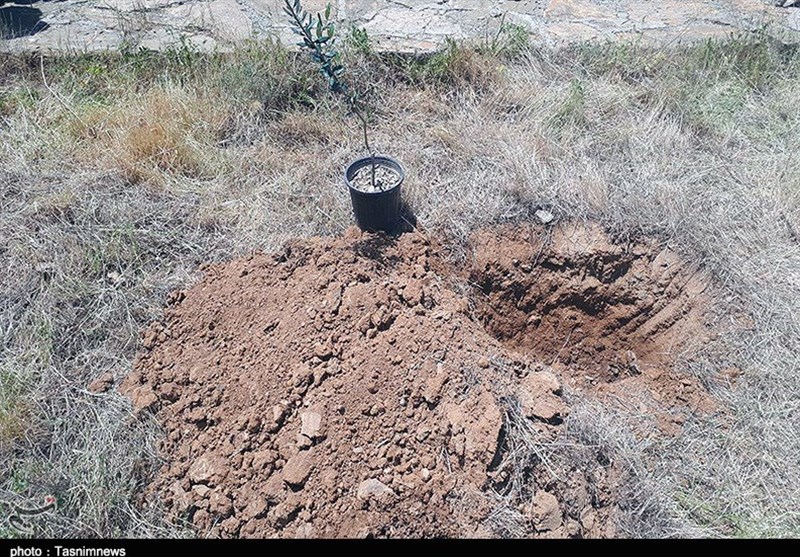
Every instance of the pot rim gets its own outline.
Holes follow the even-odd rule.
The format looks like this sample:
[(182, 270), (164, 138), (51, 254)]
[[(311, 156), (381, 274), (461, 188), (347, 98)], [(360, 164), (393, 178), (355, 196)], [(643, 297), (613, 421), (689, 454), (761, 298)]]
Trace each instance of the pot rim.
[(401, 186), (405, 178), (405, 170), (401, 163), (396, 159), (387, 155), (381, 155), (375, 154), (374, 158), (376, 165), (382, 165), (391, 168), (399, 173), (399, 179), (393, 187), (385, 190), (373, 192), (367, 192), (354, 187), (351, 182), (351, 178), (357, 170), (369, 165), (373, 161), (373, 156), (366, 156), (356, 159), (347, 166), (344, 173), (344, 180), (349, 189), (361, 195), (370, 196), (378, 196), (386, 194), (393, 191)]

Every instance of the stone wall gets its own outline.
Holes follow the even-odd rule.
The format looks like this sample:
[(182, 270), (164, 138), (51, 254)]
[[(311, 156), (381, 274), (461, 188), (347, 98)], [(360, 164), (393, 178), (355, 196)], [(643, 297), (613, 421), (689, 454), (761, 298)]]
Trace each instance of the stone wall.
[[(795, 41), (800, 32), (800, 9), (774, 5), (778, 3), (793, 4), (793, 0), (368, 0), (332, 0), (333, 8), (339, 19), (366, 29), (378, 49), (417, 52), (434, 50), (443, 44), (446, 38), (478, 40), (495, 35), (501, 23), (514, 24), (528, 32), (535, 43), (554, 44), (592, 39), (616, 39), (640, 36), (652, 42), (671, 42), (726, 35), (733, 31), (758, 28), (766, 24)], [(124, 41), (133, 46), (157, 49), (185, 40), (203, 50), (226, 49), (246, 39), (276, 35), (286, 42), (292, 42), (281, 8), (282, 0), (21, 0), (16, 2), (0, 2), (0, 23), (5, 40), (0, 41), (0, 51), (92, 51), (119, 48)], [(304, 6), (311, 11), (324, 9), (327, 0), (304, 0)]]

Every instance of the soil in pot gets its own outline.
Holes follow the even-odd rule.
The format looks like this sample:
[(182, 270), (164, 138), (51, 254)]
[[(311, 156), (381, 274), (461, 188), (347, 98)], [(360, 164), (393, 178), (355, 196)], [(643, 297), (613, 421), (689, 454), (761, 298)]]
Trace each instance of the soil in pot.
[(375, 178), (373, 187), (372, 172), (372, 165), (367, 165), (362, 167), (355, 172), (351, 180), (351, 185), (360, 192), (371, 193), (387, 191), (393, 188), (399, 183), (401, 176), (395, 169), (376, 163), (375, 166)]

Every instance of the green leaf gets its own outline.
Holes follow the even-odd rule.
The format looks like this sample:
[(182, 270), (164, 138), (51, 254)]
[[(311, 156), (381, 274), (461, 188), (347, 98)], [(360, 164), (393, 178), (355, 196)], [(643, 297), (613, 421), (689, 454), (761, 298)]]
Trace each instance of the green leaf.
[(317, 20), (316, 31), (316, 35), (318, 38), (322, 36), (323, 26), (322, 19), (320, 15), (318, 13)]
[(328, 21), (330, 18), (331, 8), (331, 4), (329, 3), (327, 3), (326, 8), (324, 13), (326, 21)]

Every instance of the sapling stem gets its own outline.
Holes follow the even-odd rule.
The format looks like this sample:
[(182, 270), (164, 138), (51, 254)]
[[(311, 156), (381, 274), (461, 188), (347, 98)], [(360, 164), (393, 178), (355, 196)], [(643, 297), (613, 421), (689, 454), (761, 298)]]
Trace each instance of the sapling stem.
[(371, 185), (374, 190), (375, 188), (375, 154), (369, 143), (368, 136), (368, 123), (360, 109), (356, 104), (357, 100), (353, 99), (351, 103), (351, 109), (361, 122), (362, 126), (364, 142), (367, 151), (370, 155), (371, 159)]
[(339, 62), (339, 54), (332, 48), (335, 40), (334, 25), (330, 19), (330, 5), (327, 6), (323, 16), (317, 13), (315, 26), (313, 16), (303, 10), (299, 0), (284, 0), (284, 12), (289, 16), (293, 28), (304, 40), (298, 45), (310, 50), (312, 58), (320, 65), (320, 69), (327, 79), (329, 87), (334, 93), (344, 94), (348, 107), (360, 120), (362, 127), (365, 148), (370, 155), (371, 165), (371, 183), (373, 190), (376, 189), (376, 164), (375, 155), (369, 143), (368, 134), (368, 122), (363, 112), (364, 102), (357, 91), (353, 91), (339, 76), (345, 70)]

